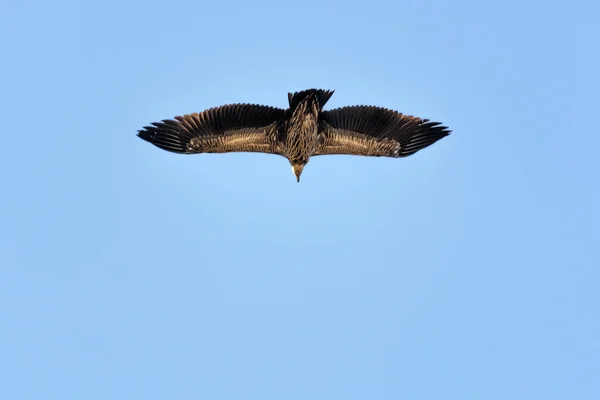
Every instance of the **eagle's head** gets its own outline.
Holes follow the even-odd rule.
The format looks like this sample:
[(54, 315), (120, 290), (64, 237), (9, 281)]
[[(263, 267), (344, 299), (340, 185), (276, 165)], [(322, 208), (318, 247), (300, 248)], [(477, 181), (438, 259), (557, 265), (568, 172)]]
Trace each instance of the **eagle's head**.
[(298, 183), (300, 181), (300, 177), (302, 173), (304, 167), (307, 163), (307, 161), (302, 161), (298, 162), (293, 162), (291, 163), (292, 169), (293, 172), (296, 177)]

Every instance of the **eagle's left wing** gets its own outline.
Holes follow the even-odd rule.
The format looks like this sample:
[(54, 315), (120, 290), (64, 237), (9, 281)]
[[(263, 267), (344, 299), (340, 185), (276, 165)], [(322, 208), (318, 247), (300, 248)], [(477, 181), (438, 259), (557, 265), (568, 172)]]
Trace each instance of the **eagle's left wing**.
[(266, 106), (250, 104), (233, 104), (212, 108), (200, 113), (195, 113), (177, 117), (173, 120), (165, 120), (153, 123), (138, 132), (138, 136), (160, 148), (171, 152), (183, 154), (212, 153), (241, 152), (260, 152), (272, 154), (279, 154), (275, 144), (269, 141), (268, 133), (285, 114), (283, 109)]

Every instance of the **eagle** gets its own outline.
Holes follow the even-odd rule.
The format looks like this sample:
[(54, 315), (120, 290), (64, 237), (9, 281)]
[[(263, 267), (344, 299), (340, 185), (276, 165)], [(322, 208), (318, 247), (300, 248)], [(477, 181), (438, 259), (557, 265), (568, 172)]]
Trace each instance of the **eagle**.
[(311, 157), (322, 155), (349, 155), (398, 158), (407, 157), (449, 135), (452, 131), (438, 122), (403, 114), (390, 109), (373, 106), (348, 106), (327, 110), (322, 109), (333, 94), (334, 90), (308, 89), (288, 94), (289, 107), (285, 109), (263, 105), (244, 103), (229, 104), (208, 109), (202, 112), (183, 115), (153, 123), (137, 132), (138, 137), (166, 151), (181, 154), (248, 152), (274, 154), (287, 158), (298, 183), (305, 166)]

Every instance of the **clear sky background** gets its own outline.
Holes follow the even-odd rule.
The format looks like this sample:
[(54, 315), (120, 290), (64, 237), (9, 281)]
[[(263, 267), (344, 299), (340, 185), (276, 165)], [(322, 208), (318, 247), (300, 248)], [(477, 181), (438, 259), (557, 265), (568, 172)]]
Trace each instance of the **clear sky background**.
[[(598, 5), (541, 1), (335, 1), (233, 1), (46, 1), (7, 1), (0, 6), (1, 219), (0, 228), (0, 399), (596, 399), (600, 398), (600, 205), (598, 102)], [(276, 156), (249, 154), (183, 156), (167, 153), (135, 137), (137, 130), (151, 122), (228, 103), (244, 102), (287, 106), (287, 92), (314, 87), (336, 90), (327, 107), (362, 104), (383, 106), (448, 124), (454, 134), (407, 159), (337, 156), (312, 158), (298, 185), (286, 160)]]

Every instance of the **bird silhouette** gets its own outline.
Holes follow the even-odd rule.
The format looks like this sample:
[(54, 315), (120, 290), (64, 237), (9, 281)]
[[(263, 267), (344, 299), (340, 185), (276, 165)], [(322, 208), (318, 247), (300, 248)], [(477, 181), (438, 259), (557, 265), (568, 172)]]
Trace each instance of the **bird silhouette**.
[(255, 152), (279, 155), (288, 159), (298, 183), (304, 167), (312, 156), (339, 154), (378, 157), (407, 157), (449, 135), (451, 131), (440, 123), (400, 113), (389, 109), (372, 106), (349, 106), (328, 110), (322, 109), (335, 91), (330, 90), (309, 89), (288, 94), (289, 109), (253, 104), (233, 104), (212, 108), (199, 113), (194, 113), (154, 122), (138, 131), (138, 137), (166, 151), (183, 154), (242, 152)]

